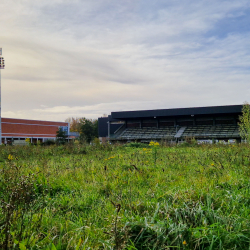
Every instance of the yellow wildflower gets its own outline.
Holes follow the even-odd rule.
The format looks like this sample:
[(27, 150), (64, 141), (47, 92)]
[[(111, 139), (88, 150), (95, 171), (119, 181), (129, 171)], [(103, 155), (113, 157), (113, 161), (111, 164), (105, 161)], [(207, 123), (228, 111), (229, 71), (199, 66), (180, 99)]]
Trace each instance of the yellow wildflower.
[(159, 143), (157, 142), (151, 141), (149, 144), (149, 146), (159, 146)]
[(14, 156), (10, 154), (8, 156), (8, 160), (10, 160), (10, 161), (14, 159)]
[(187, 243), (184, 239), (183, 244), (184, 245), (188, 244)]

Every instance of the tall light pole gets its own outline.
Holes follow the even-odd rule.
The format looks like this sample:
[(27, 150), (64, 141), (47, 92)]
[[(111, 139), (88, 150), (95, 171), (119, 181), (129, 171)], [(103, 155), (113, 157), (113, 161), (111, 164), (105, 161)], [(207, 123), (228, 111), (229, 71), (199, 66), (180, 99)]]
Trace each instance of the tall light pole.
[(4, 58), (2, 56), (2, 48), (0, 48), (0, 146), (2, 143), (2, 133), (1, 118), (1, 69), (4, 69), (5, 65)]

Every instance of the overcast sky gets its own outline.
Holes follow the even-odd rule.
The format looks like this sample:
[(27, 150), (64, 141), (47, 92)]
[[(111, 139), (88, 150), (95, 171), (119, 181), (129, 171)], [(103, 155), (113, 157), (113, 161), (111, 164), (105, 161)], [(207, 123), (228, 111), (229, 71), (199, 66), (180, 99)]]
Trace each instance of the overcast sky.
[(1, 71), (2, 87), (2, 117), (63, 121), (69, 117), (78, 117), (97, 118), (112, 111), (154, 109), (241, 104), (245, 101), (250, 101), (250, 0), (245, 0), (136, 0), (0, 0), (0, 42), (7, 67)]

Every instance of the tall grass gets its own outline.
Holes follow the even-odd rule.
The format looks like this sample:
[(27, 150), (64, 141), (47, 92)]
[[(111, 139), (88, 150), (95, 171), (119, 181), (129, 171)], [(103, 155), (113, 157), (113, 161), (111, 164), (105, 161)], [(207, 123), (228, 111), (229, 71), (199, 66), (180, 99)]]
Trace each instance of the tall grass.
[(21, 147), (0, 147), (0, 249), (139, 249), (250, 249), (250, 186), (249, 182), (250, 172), (250, 149), (248, 145), (240, 144), (238, 145), (212, 145), (168, 147), (136, 145), (129, 146), (95, 146), (73, 145), (43, 147), (39, 146)]

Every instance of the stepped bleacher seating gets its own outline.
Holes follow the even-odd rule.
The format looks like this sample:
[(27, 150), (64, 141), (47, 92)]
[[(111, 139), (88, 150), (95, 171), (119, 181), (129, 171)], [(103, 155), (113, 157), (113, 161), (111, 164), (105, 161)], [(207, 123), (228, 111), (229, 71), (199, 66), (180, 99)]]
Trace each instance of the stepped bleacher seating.
[[(239, 131), (237, 125), (218, 125), (214, 126), (210, 125), (199, 125), (195, 126), (180, 127), (185, 129), (181, 134), (179, 138), (185, 139), (186, 137), (205, 138), (211, 138), (209, 139), (218, 138), (225, 138), (232, 139), (239, 136)], [(177, 135), (176, 127), (166, 127), (158, 128), (146, 127), (141, 128), (127, 128), (123, 130), (120, 134), (113, 137), (112, 139), (121, 140), (159, 140), (163, 139), (168, 140), (176, 140), (175, 136)]]
[(176, 128), (174, 127), (155, 128), (149, 127), (145, 127), (143, 128), (128, 128), (123, 131), (119, 136), (120, 139), (127, 140), (150, 140), (157, 139), (155, 140), (166, 139), (173, 139), (176, 132)]
[(186, 137), (205, 138), (231, 138), (238, 137), (239, 135), (238, 126), (236, 125), (218, 125), (214, 126), (210, 125), (201, 125), (199, 126), (190, 126), (186, 128), (182, 135), (182, 137)]

